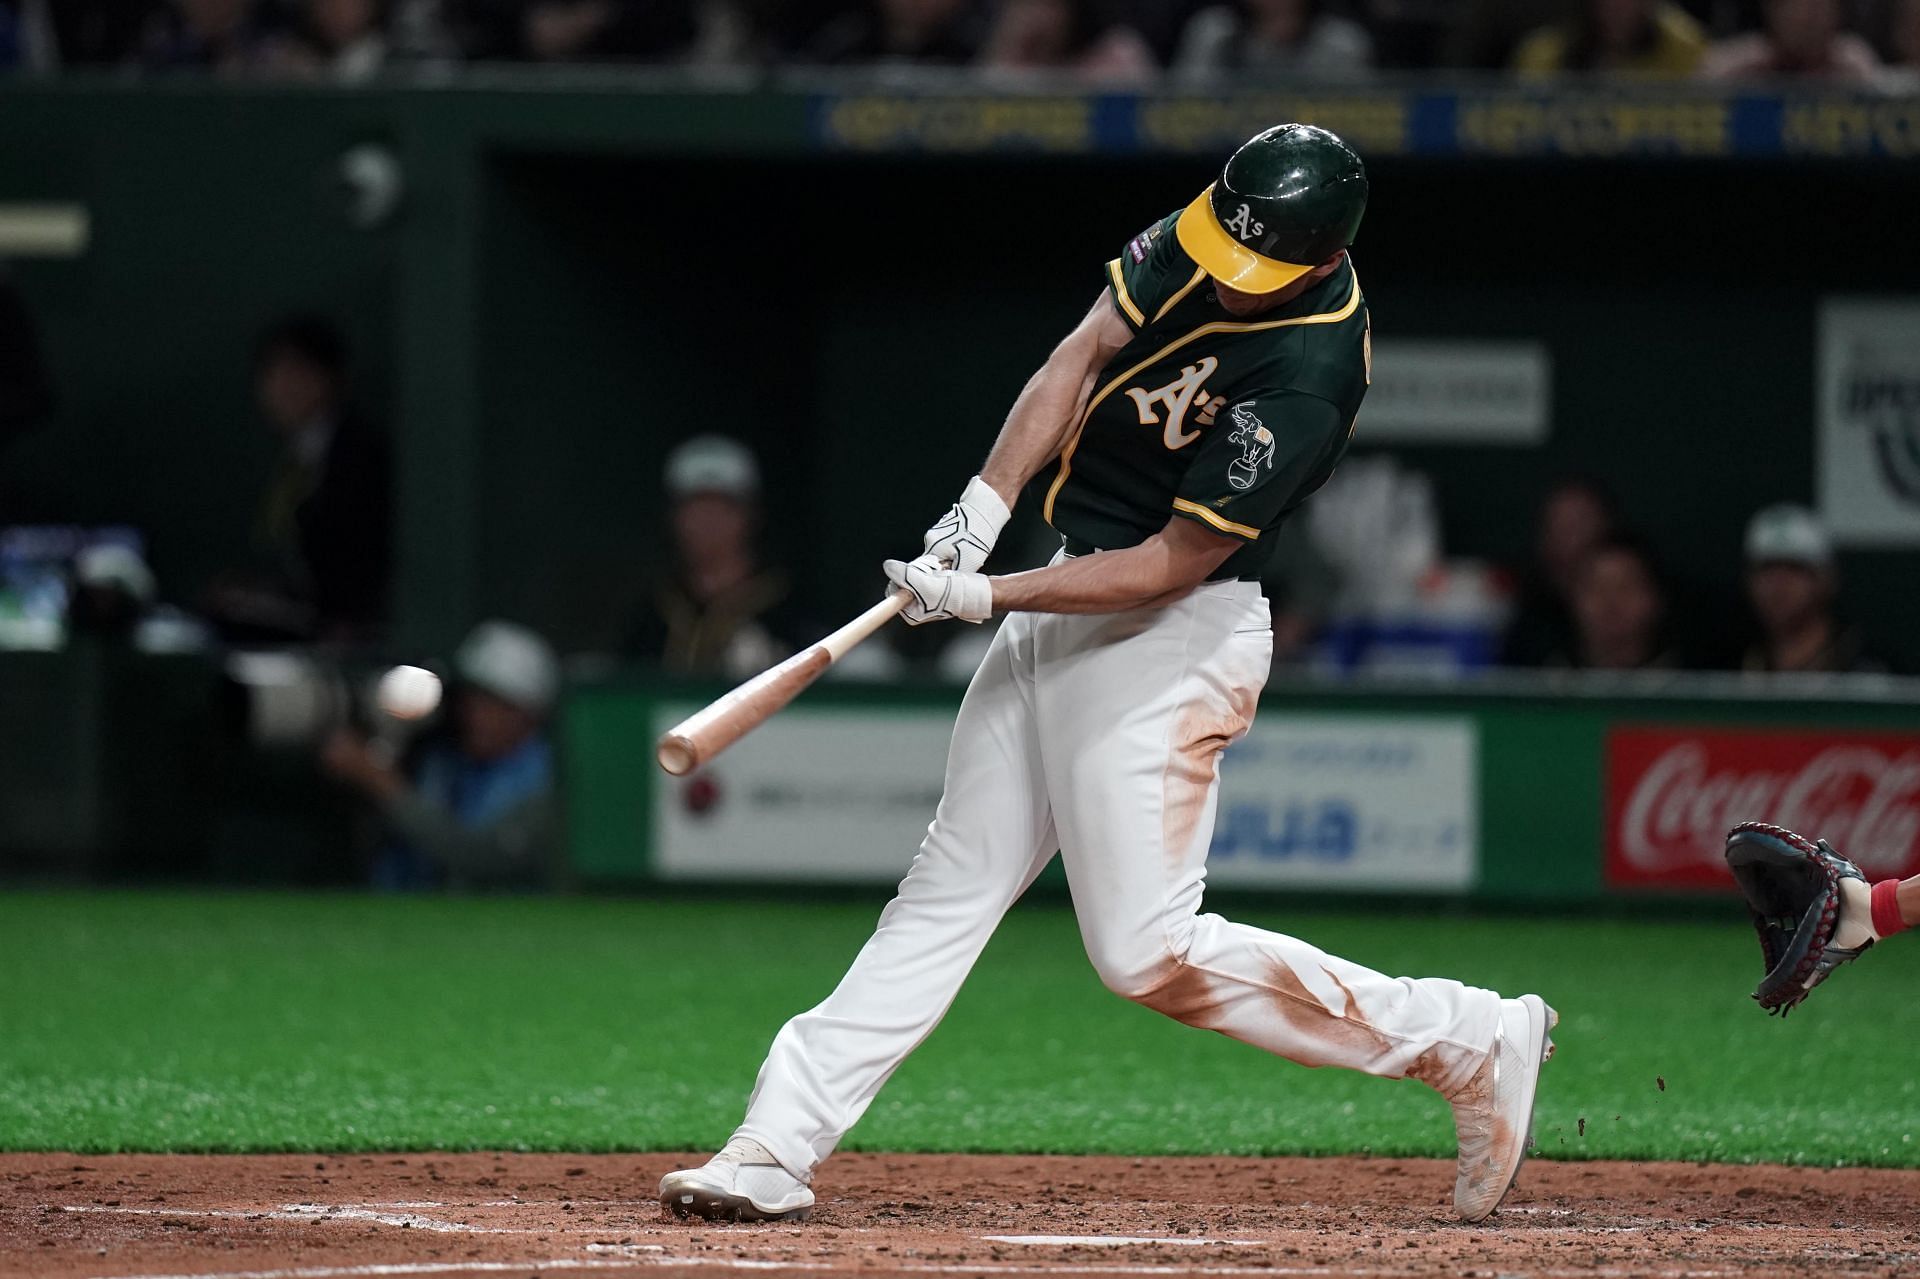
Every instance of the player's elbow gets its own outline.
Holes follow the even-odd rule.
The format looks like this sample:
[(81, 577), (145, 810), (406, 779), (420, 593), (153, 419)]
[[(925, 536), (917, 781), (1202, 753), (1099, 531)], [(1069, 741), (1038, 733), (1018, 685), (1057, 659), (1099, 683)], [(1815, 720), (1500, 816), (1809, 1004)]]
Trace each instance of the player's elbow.
[(1153, 599), (1172, 599), (1209, 580), (1241, 545), (1233, 540), (1215, 536), (1183, 520), (1177, 519), (1148, 541), (1153, 548), (1152, 569), (1143, 585), (1143, 593)]

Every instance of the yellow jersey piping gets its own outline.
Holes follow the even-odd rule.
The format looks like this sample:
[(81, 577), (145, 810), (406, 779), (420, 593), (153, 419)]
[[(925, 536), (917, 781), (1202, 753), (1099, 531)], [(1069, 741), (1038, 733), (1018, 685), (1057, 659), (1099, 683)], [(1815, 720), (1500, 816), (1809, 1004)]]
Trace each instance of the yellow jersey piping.
[(1206, 275), (1205, 267), (1197, 267), (1193, 275), (1187, 283), (1164, 303), (1156, 312), (1153, 318), (1156, 323), (1196, 287)]
[[(1043, 518), (1051, 525), (1057, 496), (1070, 474), (1072, 456), (1091, 414), (1111, 392), (1142, 370), (1189, 343), (1209, 334), (1228, 332), (1251, 332), (1286, 327), (1342, 322), (1356, 312), (1363, 296), (1355, 273), (1348, 300), (1339, 310), (1306, 316), (1259, 322), (1215, 322), (1200, 326), (1170, 343), (1109, 381), (1092, 397), (1080, 416), (1072, 435), (1060, 456), (1059, 472), (1047, 493), (1043, 508)], [(1117, 277), (1118, 258), (1112, 264)]]
[(1146, 326), (1144, 315), (1128, 294), (1121, 269), (1120, 259), (1116, 258), (1109, 262), (1108, 267), (1117, 301), (1137, 328)]
[(1236, 534), (1250, 540), (1257, 540), (1262, 530), (1225, 519), (1203, 505), (1184, 498), (1175, 498), (1172, 503), (1173, 509), (1196, 516), (1221, 531)]

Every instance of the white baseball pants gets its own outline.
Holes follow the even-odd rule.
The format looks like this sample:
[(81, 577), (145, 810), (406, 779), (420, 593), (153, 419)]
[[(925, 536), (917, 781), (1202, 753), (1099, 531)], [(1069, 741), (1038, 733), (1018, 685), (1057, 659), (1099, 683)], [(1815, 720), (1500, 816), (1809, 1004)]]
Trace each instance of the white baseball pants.
[(1004, 913), (1060, 849), (1087, 954), (1108, 988), (1189, 1025), (1215, 1030), (1306, 1066), (1343, 1066), (1390, 1078), (1418, 1077), (1446, 1094), (1467, 1080), (1483, 1061), (1496, 1032), (1499, 996), (1449, 980), (1389, 978), (1290, 938), (1199, 912), (1215, 810), (1219, 753), (1247, 731), (1271, 660), (1270, 617), (1257, 583), (1210, 582), (1167, 607), (1096, 616), (1015, 613), (1006, 618), (965, 696), (953, 733), (942, 801), (909, 873), (842, 982), (823, 1003), (786, 1023), (772, 1045), (738, 1135), (760, 1141), (788, 1171), (804, 1178), (830, 1154), (894, 1071), (943, 1016)]

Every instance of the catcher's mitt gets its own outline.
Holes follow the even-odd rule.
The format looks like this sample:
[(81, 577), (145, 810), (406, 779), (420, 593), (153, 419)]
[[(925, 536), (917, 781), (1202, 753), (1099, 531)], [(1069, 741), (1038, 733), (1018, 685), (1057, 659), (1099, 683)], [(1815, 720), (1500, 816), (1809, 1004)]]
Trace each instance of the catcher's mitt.
[(1837, 967), (1856, 958), (1873, 944), (1871, 940), (1850, 950), (1833, 944), (1841, 909), (1841, 883), (1849, 878), (1866, 882), (1860, 869), (1822, 840), (1815, 843), (1785, 828), (1751, 821), (1734, 827), (1727, 837), (1725, 856), (1737, 883), (1748, 901), (1768, 969), (1753, 997), (1771, 1014), (1785, 1015)]

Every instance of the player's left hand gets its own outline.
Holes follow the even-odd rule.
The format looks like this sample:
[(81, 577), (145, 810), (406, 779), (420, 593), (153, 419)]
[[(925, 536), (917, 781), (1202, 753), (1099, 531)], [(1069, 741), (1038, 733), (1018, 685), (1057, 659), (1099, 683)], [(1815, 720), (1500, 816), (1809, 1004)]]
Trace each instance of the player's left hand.
[(948, 569), (938, 556), (926, 554), (910, 562), (888, 560), (882, 565), (888, 580), (895, 589), (907, 589), (914, 597), (901, 614), (908, 623), (915, 626), (931, 621), (955, 619), (975, 623), (986, 621), (992, 614), (992, 589), (988, 578), (982, 574)]
[(923, 542), (924, 553), (945, 561), (952, 568), (965, 573), (977, 572), (987, 559), (1010, 516), (1010, 511), (999, 494), (980, 477), (974, 476), (950, 511), (927, 530)]

